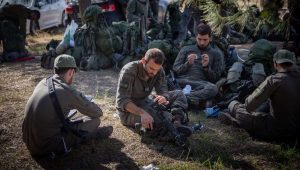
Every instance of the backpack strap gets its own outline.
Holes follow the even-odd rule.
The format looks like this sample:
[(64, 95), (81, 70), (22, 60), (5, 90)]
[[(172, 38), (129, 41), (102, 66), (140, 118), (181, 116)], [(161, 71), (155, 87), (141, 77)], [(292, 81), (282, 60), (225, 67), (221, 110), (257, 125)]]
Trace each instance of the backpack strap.
[(53, 78), (52, 76), (47, 78), (47, 83), (49, 95), (52, 103), (54, 107), (56, 113), (59, 118), (63, 124), (62, 132), (63, 131), (68, 131), (72, 132), (75, 136), (82, 138), (85, 138), (85, 133), (79, 130), (74, 129), (71, 125), (71, 123), (69, 119), (64, 117), (61, 107), (58, 101), (58, 99), (55, 93), (55, 87), (53, 83)]

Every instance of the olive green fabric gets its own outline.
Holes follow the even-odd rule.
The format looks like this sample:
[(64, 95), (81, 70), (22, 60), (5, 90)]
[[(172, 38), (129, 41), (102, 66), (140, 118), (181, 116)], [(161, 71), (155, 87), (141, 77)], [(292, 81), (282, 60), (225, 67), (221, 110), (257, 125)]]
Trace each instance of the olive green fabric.
[(0, 22), (3, 45), (3, 51), (4, 53), (15, 52), (21, 52), (25, 51), (25, 38), (19, 30), (18, 28), (12, 21), (8, 20), (5, 20)]
[(108, 68), (112, 66), (112, 59), (111, 57), (115, 51), (120, 51), (122, 44), (120, 37), (113, 36), (105, 21), (103, 19), (102, 13), (98, 6), (94, 6), (92, 5), (87, 8), (84, 14), (86, 24), (77, 30), (76, 31), (74, 37), (75, 43), (74, 56), (76, 56), (76, 60), (80, 60), (80, 68), (86, 70), (91, 70), (89, 69), (95, 70), (104, 69)]
[(93, 23), (97, 22), (97, 20), (99, 16), (102, 12), (102, 11), (99, 7), (98, 5), (91, 5), (89, 6), (88, 6), (84, 12), (83, 16), (85, 21), (85, 22), (89, 23)]
[(174, 0), (170, 2), (167, 8), (167, 12), (165, 12), (169, 15), (169, 19), (168, 22), (171, 28), (172, 34), (172, 39), (176, 39), (179, 33), (180, 29), (181, 13), (179, 9), (179, 5), (177, 0)]
[(282, 64), (280, 63), (290, 63), (294, 64), (295, 63), (294, 58), (294, 54), (291, 52), (287, 50), (280, 50), (274, 54), (274, 61), (275, 59), (276, 63)]
[(264, 39), (259, 39), (261, 40), (256, 41), (250, 49), (248, 56), (248, 58), (245, 62), (246, 65), (252, 65), (255, 63), (262, 63), (264, 66), (266, 74), (269, 75), (273, 72), (273, 56), (277, 49), (276, 45), (269, 41)]
[[(37, 155), (50, 154), (51, 152), (60, 153), (64, 151), (64, 147), (59, 147), (63, 139), (68, 150), (75, 144), (82, 140), (82, 139), (75, 136), (70, 132), (63, 132), (62, 130), (63, 124), (56, 112), (49, 95), (46, 79), (42, 79), (35, 88), (33, 93), (27, 102), (24, 113), (26, 114), (22, 125), (23, 139), (28, 149), (32, 155)], [(75, 125), (79, 129), (92, 133), (96, 130), (100, 123), (99, 117), (103, 114), (101, 109), (94, 103), (89, 101), (86, 97), (71, 86), (61, 77), (56, 74), (53, 77), (53, 81), (57, 98), (62, 110), (63, 116), (67, 118), (69, 111), (76, 108), (80, 113), (89, 117), (91, 121), (86, 121)], [(73, 135), (72, 139), (68, 138)]]
[(71, 56), (66, 54), (62, 54), (55, 58), (54, 63), (54, 68), (60, 69), (61, 68), (77, 68), (77, 67), (74, 57)]

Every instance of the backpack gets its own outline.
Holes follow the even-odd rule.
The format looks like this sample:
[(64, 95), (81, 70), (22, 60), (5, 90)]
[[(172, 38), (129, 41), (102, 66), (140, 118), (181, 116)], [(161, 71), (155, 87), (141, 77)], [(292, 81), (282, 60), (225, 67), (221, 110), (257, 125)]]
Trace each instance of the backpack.
[(41, 67), (47, 69), (53, 69), (54, 63), (54, 61), (57, 55), (56, 56), (55, 50), (51, 50), (47, 52), (42, 54), (41, 61)]

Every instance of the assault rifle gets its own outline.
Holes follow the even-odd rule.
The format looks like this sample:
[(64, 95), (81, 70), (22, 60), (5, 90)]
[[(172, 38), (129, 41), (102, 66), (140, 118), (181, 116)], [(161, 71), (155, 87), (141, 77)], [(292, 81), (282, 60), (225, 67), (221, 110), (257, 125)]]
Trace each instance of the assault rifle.
[(146, 16), (142, 15), (140, 15), (139, 31), (139, 41), (141, 41), (141, 47), (144, 47), (146, 43), (147, 39), (146, 32)]
[(188, 148), (189, 144), (187, 140), (187, 137), (191, 136), (195, 131), (198, 131), (202, 129), (204, 125), (198, 124), (192, 127), (187, 126), (183, 125), (180, 125), (176, 127), (173, 122), (172, 122), (164, 116), (163, 112), (168, 111), (168, 109), (163, 105), (159, 104), (156, 102), (151, 106), (157, 111), (156, 113), (160, 118), (161, 119), (164, 126), (170, 134), (172, 138), (175, 142), (175, 144), (183, 148)]
[(246, 98), (256, 89), (256, 87), (253, 83), (252, 80), (248, 80), (246, 81), (242, 84), (242, 85), (238, 87), (238, 96), (237, 100), (242, 103), (244, 103)]
[(176, 79), (173, 71), (171, 70), (170, 69), (168, 80), (167, 78), (167, 83), (169, 90), (172, 90), (181, 89)]

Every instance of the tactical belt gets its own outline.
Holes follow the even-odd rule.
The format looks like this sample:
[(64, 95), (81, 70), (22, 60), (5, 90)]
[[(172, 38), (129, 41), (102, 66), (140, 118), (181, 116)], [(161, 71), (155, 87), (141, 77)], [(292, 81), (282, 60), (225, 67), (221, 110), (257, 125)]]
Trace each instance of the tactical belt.
[(55, 111), (57, 115), (61, 121), (63, 125), (62, 130), (62, 131), (67, 132), (71, 132), (76, 136), (81, 138), (85, 138), (85, 133), (73, 128), (71, 125), (71, 124), (75, 124), (79, 122), (70, 122), (70, 120), (69, 119), (64, 117), (61, 107), (58, 101), (58, 99), (55, 93), (55, 88), (53, 82), (53, 78), (52, 76), (48, 78), (47, 79), (47, 83), (49, 95), (52, 103), (54, 107)]

